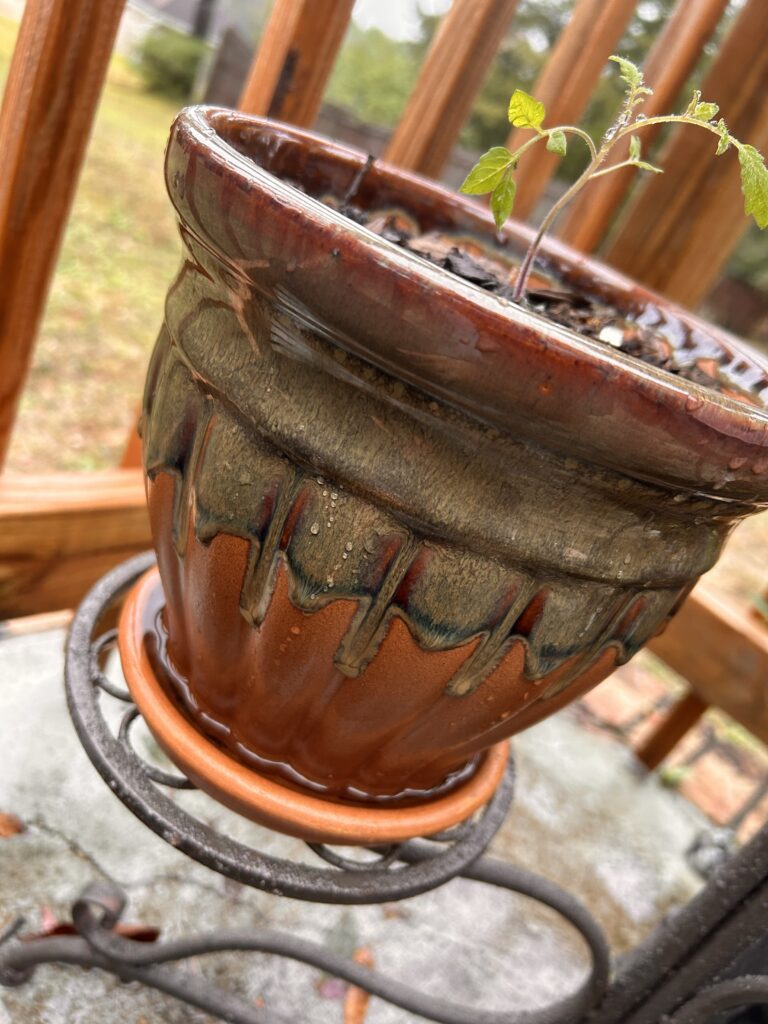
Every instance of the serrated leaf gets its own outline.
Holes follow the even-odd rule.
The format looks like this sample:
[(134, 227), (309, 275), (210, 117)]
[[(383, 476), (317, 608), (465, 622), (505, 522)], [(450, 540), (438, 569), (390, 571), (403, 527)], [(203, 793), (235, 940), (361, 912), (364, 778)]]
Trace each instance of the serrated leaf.
[(460, 188), (461, 193), (478, 195), (492, 192), (500, 182), (505, 172), (512, 162), (512, 154), (504, 147), (493, 147), (482, 155), (465, 179)]
[(706, 102), (700, 102), (695, 105), (691, 116), (698, 120), (705, 121), (709, 121), (717, 115), (719, 109), (718, 104)]
[(555, 129), (549, 133), (546, 145), (546, 149), (561, 156), (565, 156), (567, 151), (567, 141), (565, 132), (559, 129)]
[(641, 153), (641, 143), (639, 137), (633, 134), (630, 139), (629, 154), (629, 159), (634, 161), (639, 160)]
[(492, 193), (490, 206), (497, 228), (501, 228), (509, 217), (513, 209), (517, 185), (513, 177), (508, 173), (501, 180)]
[(508, 111), (509, 122), (515, 127), (531, 128), (539, 132), (546, 113), (545, 105), (522, 90), (516, 89), (510, 99)]
[(758, 226), (762, 229), (768, 228), (768, 169), (765, 165), (762, 155), (755, 147), (743, 143), (738, 146), (739, 157), (741, 172), (741, 186), (745, 201), (745, 214), (753, 216)]
[(617, 55), (613, 55), (608, 59), (619, 66), (620, 76), (630, 89), (635, 90), (644, 86), (644, 80), (643, 75), (639, 68), (632, 62), (627, 59)]

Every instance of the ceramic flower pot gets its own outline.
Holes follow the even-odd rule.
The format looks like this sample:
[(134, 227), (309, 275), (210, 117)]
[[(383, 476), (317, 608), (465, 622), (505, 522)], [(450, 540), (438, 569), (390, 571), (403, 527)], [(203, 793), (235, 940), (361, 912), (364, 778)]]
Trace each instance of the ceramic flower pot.
[[(175, 121), (167, 156), (167, 184), (181, 224), (185, 253), (148, 374), (142, 428), (149, 506), (162, 586), (148, 579), (130, 626), (162, 685), (167, 710), (190, 731), (185, 755), (173, 747), (174, 724), (154, 723), (164, 745), (195, 774), (195, 736), (230, 766), (339, 807), (413, 808), (448, 798), (486, 770), (485, 799), (491, 782), (484, 751), (577, 698), (636, 652), (668, 620), (701, 573), (713, 564), (732, 525), (768, 498), (767, 368), (737, 342), (605, 268), (553, 242), (544, 248), (549, 268), (567, 283), (659, 327), (682, 362), (713, 360), (727, 389), (722, 394), (668, 374), (497, 298), (384, 240), (319, 200), (343, 196), (365, 160), (363, 155), (300, 130), (212, 108), (190, 108)], [(529, 232), (513, 225), (500, 236), (481, 207), (413, 175), (376, 162), (363, 178), (355, 200), (362, 208), (404, 210), (421, 228), (465, 235), (502, 258), (519, 256)], [(226, 770), (216, 784), (202, 767), (199, 779), (227, 799)]]

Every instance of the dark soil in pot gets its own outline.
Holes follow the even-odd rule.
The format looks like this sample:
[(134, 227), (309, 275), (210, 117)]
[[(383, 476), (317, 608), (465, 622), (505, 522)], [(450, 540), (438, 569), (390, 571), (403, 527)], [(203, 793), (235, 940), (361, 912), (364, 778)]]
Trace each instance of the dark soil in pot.
[[(167, 660), (177, 699), (198, 727), (246, 764), (278, 766), (328, 796), (378, 801), (433, 792), (486, 748), (564, 706), (633, 655), (669, 618), (700, 574), (713, 564), (732, 525), (768, 501), (767, 368), (734, 340), (598, 264), (550, 241), (532, 296), (550, 315), (510, 303), (495, 285), (522, 254), (530, 232), (513, 224), (500, 235), (479, 206), (384, 164), (369, 167), (353, 196), (369, 226), (336, 212), (365, 163), (365, 156), (302, 131), (204, 107), (183, 113), (174, 128), (167, 156), (167, 181), (182, 227), (186, 259), (172, 288), (147, 381), (142, 429), (150, 511), (166, 605)], [(598, 337), (616, 316), (663, 339), (676, 372), (636, 359)], [(568, 318), (581, 318), (581, 334), (554, 321), (562, 291), (570, 293)]]
[[(670, 317), (660, 320), (643, 312), (640, 316), (624, 313), (596, 296), (566, 288), (561, 277), (543, 270), (534, 274), (522, 305), (575, 332), (602, 342), (631, 357), (695, 383), (753, 404), (757, 401), (748, 388), (737, 386), (722, 377), (717, 359), (690, 353), (696, 348), (682, 320)], [(348, 194), (340, 204), (332, 197), (323, 200), (341, 213), (391, 242), (506, 301), (512, 301), (514, 284), (521, 260), (502, 257), (474, 239), (442, 233), (422, 233), (417, 223), (401, 211), (373, 210), (369, 212), (355, 206)]]

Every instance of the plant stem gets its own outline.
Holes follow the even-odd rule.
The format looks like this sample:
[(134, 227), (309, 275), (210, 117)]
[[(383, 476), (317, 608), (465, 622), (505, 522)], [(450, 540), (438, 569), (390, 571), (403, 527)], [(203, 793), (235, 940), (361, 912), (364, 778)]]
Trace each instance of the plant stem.
[(527, 250), (518, 272), (512, 296), (512, 301), (519, 302), (525, 292), (528, 279), (542, 239), (561, 211), (581, 189), (594, 174), (607, 155), (608, 149), (604, 145), (595, 155), (588, 166), (582, 174), (553, 206), (542, 221), (535, 236)]
[(660, 115), (633, 122), (620, 129), (614, 138), (614, 142), (648, 126), (675, 123), (689, 124), (698, 127), (703, 127), (720, 138), (721, 134), (718, 128), (706, 121), (684, 115), (672, 115), (664, 116)]
[(674, 123), (688, 124), (705, 128), (720, 138), (722, 134), (717, 127), (705, 121), (684, 115), (659, 116), (626, 123), (626, 118), (633, 108), (629, 102), (615, 123), (623, 126), (616, 129), (598, 150), (587, 133), (570, 126), (560, 129), (583, 138), (588, 143), (592, 157), (590, 163), (583, 173), (553, 206), (542, 221), (534, 238), (528, 248), (519, 269), (512, 295), (512, 301), (519, 302), (523, 297), (531, 271), (543, 238), (554, 222), (561, 211), (575, 196), (591, 178), (603, 176), (627, 166), (634, 166), (636, 161), (626, 160), (602, 170), (597, 170), (606, 158), (611, 148), (621, 139), (633, 134), (647, 126)]
[(631, 159), (627, 159), (619, 163), (610, 166), (594, 173), (591, 177), (595, 178), (607, 175), (625, 167), (637, 167), (637, 162)]
[(593, 140), (587, 132), (575, 126), (569, 126), (562, 126), (559, 130), (567, 134), (572, 134), (582, 139), (587, 145), (589, 149), (591, 157), (594, 161), (598, 154)]

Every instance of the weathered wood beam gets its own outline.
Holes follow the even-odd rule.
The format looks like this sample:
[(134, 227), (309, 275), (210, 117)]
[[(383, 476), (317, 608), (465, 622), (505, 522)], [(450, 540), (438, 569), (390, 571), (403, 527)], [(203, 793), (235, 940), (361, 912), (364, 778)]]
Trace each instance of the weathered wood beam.
[(75, 606), (87, 590), (103, 573), (123, 559), (151, 546), (151, 541), (142, 475), (138, 470), (117, 470), (34, 476), (6, 474), (0, 478), (0, 619), (51, 611)]
[[(604, 254), (610, 263), (682, 304), (694, 306), (708, 293), (749, 223), (743, 212), (743, 200), (740, 192), (738, 159), (733, 151), (715, 159), (713, 135), (694, 127), (682, 126), (676, 129), (657, 161), (666, 172), (646, 182), (629, 204)], [(721, 112), (735, 136), (762, 149), (768, 146), (768, 23), (765, 0), (748, 0), (721, 46), (701, 87), (705, 98), (720, 103)]]
[(20, 396), (24, 384), (55, 263), (125, 0), (27, 0), (0, 111), (0, 356), (0, 469), (5, 458)]
[(746, 607), (716, 592), (706, 581), (698, 585), (664, 632), (649, 643), (648, 649), (685, 679), (697, 697), (706, 704), (720, 708), (764, 742), (768, 742), (768, 627), (754, 618)]
[[(636, 7), (636, 0), (577, 0), (568, 23), (562, 32), (533, 90), (533, 95), (547, 107), (546, 126), (577, 124), (585, 110), (609, 57), (613, 53)], [(531, 215), (554, 173), (560, 158), (546, 150), (543, 144), (534, 147), (521, 161), (516, 176), (518, 187), (514, 214), (523, 220)], [(530, 130), (516, 129), (510, 135), (508, 145), (514, 149), (531, 136)]]
[(690, 691), (674, 704), (661, 721), (643, 740), (635, 751), (637, 757), (649, 770), (653, 770), (664, 761), (674, 747), (699, 720), (710, 706), (695, 693)]
[[(678, 0), (672, 14), (648, 53), (643, 69), (646, 81), (654, 91), (642, 108), (647, 117), (662, 115), (673, 111), (674, 104), (700, 59), (705, 45), (715, 30), (730, 0)], [(592, 182), (572, 203), (559, 233), (564, 240), (585, 252), (594, 251), (602, 240), (638, 172), (631, 167)], [(644, 153), (648, 151), (661, 127), (650, 126), (640, 132)], [(619, 163), (629, 155), (628, 142), (617, 145), (611, 157), (611, 162)]]
[(324, 90), (349, 23), (355, 0), (276, 0), (239, 102), (239, 108), (247, 113), (271, 117), (310, 128), (320, 108)]
[(518, 0), (455, 0), (441, 22), (422, 67), (418, 80), (401, 119), (385, 151), (385, 159), (404, 168), (437, 177), (449, 157), (518, 4)]

